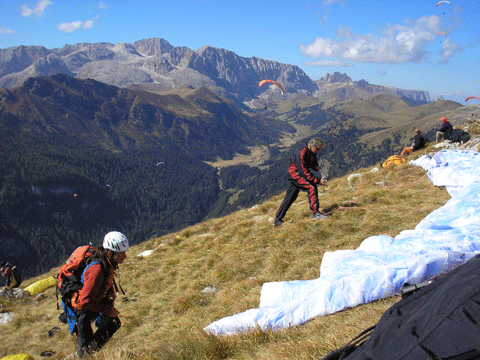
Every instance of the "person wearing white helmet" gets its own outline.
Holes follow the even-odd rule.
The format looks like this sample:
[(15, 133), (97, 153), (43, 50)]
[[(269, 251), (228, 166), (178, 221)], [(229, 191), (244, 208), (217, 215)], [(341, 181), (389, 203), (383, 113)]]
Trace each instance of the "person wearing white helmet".
[[(98, 247), (88, 261), (82, 276), (83, 287), (74, 294), (71, 299), (71, 304), (74, 309), (76, 317), (76, 327), (78, 342), (76, 353), (73, 358), (81, 358), (101, 349), (121, 326), (120, 318), (118, 318), (119, 312), (114, 305), (116, 295), (114, 281), (115, 271), (118, 267), (127, 257), (126, 252), (129, 247), (128, 238), (119, 231), (113, 231), (106, 234), (102, 246)], [(94, 334), (91, 324), (94, 320), (98, 329)]]

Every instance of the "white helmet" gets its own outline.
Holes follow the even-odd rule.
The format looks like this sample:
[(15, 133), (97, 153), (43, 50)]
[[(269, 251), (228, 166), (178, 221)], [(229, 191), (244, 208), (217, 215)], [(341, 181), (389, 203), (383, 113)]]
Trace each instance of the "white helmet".
[(126, 251), (129, 247), (129, 245), (128, 240), (126, 236), (120, 232), (116, 231), (112, 231), (112, 232), (107, 233), (104, 238), (103, 245), (104, 249), (110, 250), (114, 252), (122, 252)]

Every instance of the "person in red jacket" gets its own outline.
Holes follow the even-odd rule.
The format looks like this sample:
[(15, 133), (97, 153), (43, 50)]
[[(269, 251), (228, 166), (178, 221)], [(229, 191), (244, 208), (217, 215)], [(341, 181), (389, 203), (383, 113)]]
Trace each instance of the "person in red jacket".
[(310, 208), (313, 213), (312, 217), (317, 220), (326, 218), (319, 210), (319, 205), (317, 184), (326, 185), (327, 182), (318, 172), (320, 168), (317, 158), (317, 154), (323, 147), (323, 141), (319, 138), (313, 138), (298, 152), (294, 152), (288, 171), (287, 178), (289, 182), (285, 197), (278, 210), (274, 221), (273, 226), (278, 226), (282, 224), (284, 216), (297, 197), (300, 190), (307, 192)]
[(13, 270), (12, 271), (13, 267), (10, 263), (4, 261), (0, 263), (0, 272), (1, 276), (5, 279), (5, 289), (11, 290), (11, 289), (19, 286), (20, 285), (15, 277)]
[(439, 142), (445, 140), (449, 140), (453, 130), (453, 126), (452, 125), (448, 120), (447, 118), (443, 117), (440, 119), (441, 123), (441, 127), (435, 130), (436, 136), (436, 141)]
[[(127, 257), (126, 252), (129, 247), (128, 238), (123, 234), (115, 230), (106, 234), (102, 246), (98, 247), (93, 255), (89, 259), (82, 276), (83, 287), (72, 295), (71, 302), (76, 319), (76, 327), (78, 343), (76, 357), (81, 358), (95, 351), (100, 350), (120, 327), (119, 311), (114, 306), (116, 295), (114, 287), (114, 279), (115, 271), (118, 267)], [(98, 329), (93, 334), (92, 325), (93, 320)]]

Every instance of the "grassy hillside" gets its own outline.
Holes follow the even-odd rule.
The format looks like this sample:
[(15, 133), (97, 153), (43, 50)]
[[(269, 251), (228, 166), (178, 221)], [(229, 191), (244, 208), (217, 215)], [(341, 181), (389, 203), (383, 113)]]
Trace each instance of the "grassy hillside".
[[(209, 220), (159, 238), (155, 238), (133, 247), (128, 252), (129, 257), (121, 267), (121, 283), (131, 301), (116, 300), (123, 326), (102, 351), (92, 359), (316, 359), (343, 345), (364, 329), (376, 323), (386, 309), (399, 300), (398, 296), (315, 319), (301, 326), (277, 331), (255, 331), (242, 335), (227, 337), (214, 337), (206, 334), (202, 329), (214, 321), (258, 306), (262, 284), (271, 281), (317, 279), (323, 254), (328, 251), (357, 248), (367, 236), (383, 234), (395, 236), (404, 229), (411, 229), (430, 212), (444, 204), (450, 198), (444, 189), (433, 186), (421, 168), (405, 164), (374, 172), (364, 169), (356, 172), (363, 174), (350, 187), (345, 176), (331, 181), (327, 187), (320, 188), (320, 208), (325, 212), (331, 212), (331, 216), (321, 221), (312, 221), (305, 194), (301, 194), (287, 214), (284, 226), (272, 228), (272, 220), (283, 197), (283, 193), (255, 206), (241, 210), (224, 217)], [(65, 325), (58, 322), (54, 289), (45, 290), (46, 298), (35, 302), (32, 298), (14, 301), (0, 300), (2, 312), (15, 312), (15, 321), (3, 326), (1, 356), (26, 352), (39, 360), (41, 351), (51, 350), (57, 352), (51, 359), (61, 359), (74, 350), (75, 345)], [(56, 268), (45, 275), (26, 281), (24, 287), (37, 280), (56, 273)], [(47, 331), (58, 325), (62, 330), (50, 338)], [(149, 257), (135, 256), (145, 250), (155, 250)], [(213, 293), (201, 291), (209, 286), (218, 290)], [(130, 229), (118, 229), (129, 235)], [(95, 245), (99, 245), (101, 239), (93, 240)]]
[[(293, 149), (303, 146), (305, 137), (320, 136), (327, 144), (321, 154), (322, 174), (330, 179), (344, 175), (352, 170), (377, 164), (409, 144), (414, 128), (431, 128), (439, 121), (416, 119), (424, 113), (446, 112), (461, 105), (451, 102), (436, 102), (415, 108), (396, 97), (382, 94), (364, 101), (356, 99), (328, 108), (315, 97), (298, 95), (263, 112), (249, 113), (204, 88), (183, 88), (161, 94), (123, 89), (88, 80), (79, 80), (63, 75), (28, 80), (23, 87), (0, 91), (0, 221), (17, 233), (15, 237), (0, 232), (0, 257), (16, 264), (26, 257), (27, 247), (20, 253), (14, 245), (10, 251), (4, 243), (19, 244), (18, 239), (33, 247), (34, 260), (24, 274), (30, 277), (45, 272), (86, 239), (95, 237), (118, 224), (128, 228), (138, 244), (151, 236), (159, 236), (209, 218), (220, 216), (264, 201), (284, 188), (286, 165)], [(157, 161), (163, 161), (165, 166), (155, 167)], [(238, 165), (247, 163), (253, 170)]]

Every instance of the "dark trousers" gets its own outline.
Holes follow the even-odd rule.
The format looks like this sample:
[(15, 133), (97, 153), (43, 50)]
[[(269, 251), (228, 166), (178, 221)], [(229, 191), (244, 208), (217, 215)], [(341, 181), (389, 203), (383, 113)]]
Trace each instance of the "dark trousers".
[(120, 327), (121, 323), (119, 317), (113, 318), (110, 317), (106, 323), (94, 333), (92, 327), (91, 323), (98, 317), (99, 313), (91, 311), (86, 311), (76, 310), (76, 322), (78, 333), (77, 332), (78, 344), (77, 349), (82, 349), (87, 352), (100, 350)]
[(318, 190), (316, 184), (312, 184), (299, 176), (297, 180), (292, 177), (289, 177), (289, 184), (287, 188), (286, 194), (277, 212), (276, 216), (276, 220), (279, 221), (283, 219), (286, 213), (291, 206), (297, 198), (300, 190), (307, 192), (310, 208), (315, 214), (319, 209)]

